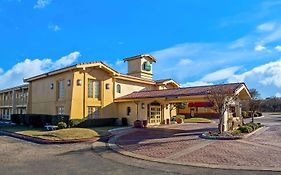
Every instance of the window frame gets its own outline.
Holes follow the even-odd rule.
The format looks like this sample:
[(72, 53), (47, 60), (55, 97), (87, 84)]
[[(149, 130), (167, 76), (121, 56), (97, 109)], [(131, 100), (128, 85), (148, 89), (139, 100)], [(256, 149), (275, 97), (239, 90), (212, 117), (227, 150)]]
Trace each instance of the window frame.
[(58, 80), (58, 84), (57, 88), (58, 86), (58, 92), (57, 90), (58, 94), (58, 99), (62, 99), (65, 98), (65, 90), (64, 79), (60, 79), (62, 80)]
[(116, 92), (120, 94), (121, 94), (121, 86), (122, 85), (118, 84), (116, 86)]

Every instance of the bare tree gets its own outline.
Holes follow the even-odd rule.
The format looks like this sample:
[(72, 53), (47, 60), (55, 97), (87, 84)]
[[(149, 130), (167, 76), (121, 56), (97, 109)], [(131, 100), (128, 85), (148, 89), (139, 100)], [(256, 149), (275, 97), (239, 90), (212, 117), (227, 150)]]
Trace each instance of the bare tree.
[(220, 133), (221, 133), (225, 130), (223, 129), (224, 119), (224, 115), (232, 101), (236, 99), (237, 97), (233, 91), (229, 87), (225, 86), (213, 86), (207, 90), (207, 97), (208, 101), (212, 103), (214, 105), (211, 107), (219, 116), (219, 123), (218, 128)]
[(259, 92), (255, 89), (250, 89), (249, 91), (251, 95), (251, 99), (250, 99), (248, 104), (252, 120), (253, 124), (254, 122), (254, 117), (255, 111), (256, 113), (259, 109), (261, 104), (260, 96)]

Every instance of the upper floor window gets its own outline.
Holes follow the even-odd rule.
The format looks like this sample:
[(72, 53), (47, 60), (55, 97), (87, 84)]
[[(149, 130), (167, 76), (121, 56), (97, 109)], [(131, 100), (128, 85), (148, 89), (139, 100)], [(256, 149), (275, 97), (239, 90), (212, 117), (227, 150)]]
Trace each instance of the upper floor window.
[(93, 98), (100, 99), (101, 97), (101, 85), (100, 81), (96, 80), (89, 79), (88, 82), (88, 98)]
[(95, 98), (100, 99), (101, 97), (101, 85), (100, 81), (96, 80), (94, 82), (94, 94)]
[(65, 95), (64, 90), (64, 80), (59, 80), (58, 85), (58, 98), (64, 98)]
[(93, 86), (94, 80), (90, 79), (88, 81), (88, 98), (93, 98)]
[(121, 85), (119, 84), (118, 83), (116, 89), (117, 93), (121, 93)]

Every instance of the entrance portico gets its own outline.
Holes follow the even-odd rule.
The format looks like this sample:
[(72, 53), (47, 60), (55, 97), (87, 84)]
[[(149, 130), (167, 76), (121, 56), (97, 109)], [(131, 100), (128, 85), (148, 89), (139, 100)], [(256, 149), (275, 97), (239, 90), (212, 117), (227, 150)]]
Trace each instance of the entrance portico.
[[(118, 107), (119, 117), (122, 117), (123, 110), (126, 109), (126, 106), (131, 106), (132, 103), (137, 104), (131, 114), (128, 118), (131, 125), (135, 120), (147, 120), (149, 125), (153, 125), (166, 124), (168, 119), (170, 120), (172, 116), (186, 112), (184, 114), (190, 117), (199, 117), (197, 116), (200, 112), (200, 117), (204, 117), (203, 114), (205, 114), (207, 118), (209, 114), (217, 115), (212, 106), (206, 97), (206, 92), (207, 94), (209, 88), (214, 86), (200, 86), (198, 87), (182, 88), (162, 90), (157, 90), (141, 91), (135, 92), (117, 99), (116, 100)], [(234, 84), (215, 85), (226, 87), (230, 89), (236, 94), (238, 98), (233, 101), (230, 105), (226, 111), (224, 115), (224, 125), (225, 130), (233, 129), (234, 128), (241, 124), (241, 111), (240, 100), (246, 100), (250, 98), (248, 90), (244, 83), (232, 83)], [(173, 106), (180, 103), (184, 103), (186, 107), (183, 109), (177, 109)], [(137, 99), (138, 103), (134, 103)]]

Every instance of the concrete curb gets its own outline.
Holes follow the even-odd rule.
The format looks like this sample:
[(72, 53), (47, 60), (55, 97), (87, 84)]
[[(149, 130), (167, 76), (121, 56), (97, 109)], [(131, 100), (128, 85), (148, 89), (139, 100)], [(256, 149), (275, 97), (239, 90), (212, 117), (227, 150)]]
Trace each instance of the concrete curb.
[(250, 133), (243, 136), (242, 138), (245, 139), (253, 135), (258, 135), (262, 133), (268, 129), (270, 127), (263, 126)]
[(172, 160), (155, 158), (142, 155), (135, 154), (131, 152), (125, 150), (118, 146), (116, 143), (119, 137), (120, 137), (126, 134), (124, 134), (120, 135), (111, 137), (108, 141), (107, 146), (114, 151), (125, 156), (126, 156), (138, 159), (149, 161), (161, 163), (179, 165), (189, 166), (198, 167), (209, 168), (218, 169), (222, 169), (241, 170), (248, 170), (252, 171), (256, 170), (263, 171), (273, 171), (280, 172), (281, 170), (281, 168), (277, 167), (259, 167), (239, 166), (231, 166), (225, 165), (207, 164), (201, 163), (181, 162), (177, 162)]
[(27, 141), (38, 144), (70, 144), (77, 143), (98, 141), (101, 138), (97, 137), (93, 138), (85, 139), (63, 140), (50, 140), (34, 137), (25, 135), (12, 132), (6, 131), (0, 131), (0, 134), (11, 137)]

